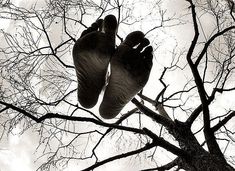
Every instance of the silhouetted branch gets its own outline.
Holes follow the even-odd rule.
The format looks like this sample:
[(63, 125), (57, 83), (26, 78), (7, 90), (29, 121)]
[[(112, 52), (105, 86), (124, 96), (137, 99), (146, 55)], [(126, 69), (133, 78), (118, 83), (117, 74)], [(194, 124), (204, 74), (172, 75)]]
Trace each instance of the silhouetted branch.
[(53, 102), (49, 102), (49, 103), (44, 101), (40, 99), (36, 99), (38, 100), (40, 105), (56, 106), (62, 101), (65, 100), (66, 96), (67, 97), (74, 92), (77, 91), (77, 88), (72, 90), (66, 94), (60, 99)]
[(210, 114), (208, 104), (209, 106), (208, 101), (206, 95), (205, 87), (204, 87), (202, 78), (201, 77), (198, 70), (197, 71), (197, 66), (193, 63), (192, 59), (192, 55), (196, 46), (198, 40), (199, 34), (198, 26), (197, 21), (197, 17), (195, 9), (195, 5), (193, 4), (192, 0), (187, 0), (191, 5), (191, 10), (194, 27), (194, 33), (195, 33), (194, 37), (187, 54), (187, 60), (193, 75), (198, 91), (202, 105), (203, 116), (204, 128), (204, 133), (205, 137), (208, 147), (209, 151), (213, 154), (215, 154), (219, 156), (223, 161), (225, 160), (223, 155), (221, 151), (217, 142), (216, 141), (214, 133), (211, 131), (210, 120)]
[(109, 158), (105, 160), (98, 162), (95, 164), (83, 170), (84, 171), (89, 171), (94, 169), (109, 162), (111, 162), (115, 160), (124, 158), (135, 155), (150, 149), (154, 147), (155, 145), (155, 143), (147, 143), (145, 146), (139, 149), (135, 150), (125, 153), (112, 157)]
[(161, 147), (176, 155), (177, 156), (184, 158), (187, 158), (188, 154), (186, 153), (187, 152), (175, 146), (162, 138), (159, 137), (150, 130), (146, 128), (143, 128), (143, 129), (149, 137), (151, 137), (153, 141), (156, 145)]
[[(136, 108), (135, 108), (125, 114), (118, 120), (115, 122), (115, 125), (119, 125), (120, 124), (129, 117), (137, 111), (139, 110)], [(104, 138), (109, 132), (113, 130), (113, 128), (108, 128), (105, 133), (104, 133), (96, 144), (92, 151), (95, 156), (95, 150), (99, 145)]]
[(66, 68), (74, 68), (74, 66), (68, 65), (63, 62), (57, 55), (56, 52), (53, 47), (51, 43), (51, 41), (48, 33), (43, 22), (42, 18), (40, 18), (40, 17), (36, 12), (35, 14), (36, 16), (41, 25), (42, 29), (42, 30), (45, 35), (51, 51), (52, 55)]
[(194, 27), (194, 37), (192, 41), (186, 57), (188, 62), (191, 68), (193, 66), (192, 55), (198, 40), (199, 34), (198, 26), (197, 22), (197, 18), (195, 10), (195, 6), (192, 1), (193, 0), (187, 0), (190, 4), (191, 5), (190, 9), (191, 7), (192, 16)]
[(9, 107), (6, 107), (2, 109), (1, 108), (0, 113), (1, 113), (9, 109)]
[(159, 123), (168, 128), (172, 128), (172, 127), (174, 124), (174, 122), (154, 112), (142, 104), (136, 99), (134, 99), (136, 98), (132, 99), (132, 103), (133, 103), (137, 106), (139, 110), (145, 114), (147, 116), (151, 118), (158, 123)]
[(221, 31), (213, 35), (205, 44), (203, 49), (200, 54), (195, 63), (196, 68), (197, 67), (205, 54), (207, 52), (208, 48), (213, 41), (218, 37), (225, 34), (227, 32), (233, 29), (235, 29), (235, 26), (232, 26), (228, 27)]
[(115, 128), (121, 130), (137, 133), (141, 134), (145, 134), (145, 132), (143, 130), (135, 128), (128, 127), (122, 126), (117, 125), (103, 122), (95, 119), (94, 118), (80, 117), (64, 115), (51, 113), (48, 113), (38, 118), (29, 113), (28, 112), (13, 105), (2, 101), (0, 101), (0, 104), (5, 105), (5, 106), (10, 108), (28, 117), (38, 123), (40, 123), (44, 121), (44, 120), (51, 119), (62, 119), (72, 121), (90, 122), (95, 124), (98, 125), (106, 127)]
[(230, 14), (233, 20), (235, 21), (235, 18), (233, 14), (234, 13), (235, 5), (234, 1), (232, 0), (227, 0), (228, 3), (230, 8)]
[(217, 124), (213, 127), (211, 128), (213, 132), (215, 132), (221, 128), (223, 126), (234, 117), (235, 117), (235, 111), (234, 111), (231, 113)]
[(188, 119), (187, 118), (186, 124), (190, 125), (191, 126), (195, 120), (199, 115), (202, 111), (202, 105), (199, 105), (192, 113)]
[(179, 159), (177, 156), (177, 158), (169, 163), (166, 164), (162, 166), (148, 169), (140, 170), (143, 171), (155, 171), (153, 170), (162, 171), (169, 170), (178, 165), (178, 161)]
[(63, 8), (63, 22), (65, 33), (69, 36), (72, 41), (73, 39), (73, 42), (76, 42), (76, 39), (69, 34), (67, 29), (66, 20), (66, 13), (65, 8), (61, 7), (62, 10)]

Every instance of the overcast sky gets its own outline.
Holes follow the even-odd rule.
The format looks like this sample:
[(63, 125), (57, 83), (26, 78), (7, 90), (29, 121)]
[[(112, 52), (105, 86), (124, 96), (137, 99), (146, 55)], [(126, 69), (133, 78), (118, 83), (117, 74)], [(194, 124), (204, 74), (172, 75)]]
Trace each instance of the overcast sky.
[[(20, 136), (18, 135), (9, 135), (8, 139), (0, 142), (0, 171), (34, 171), (40, 164), (40, 162), (34, 163), (36, 159), (35, 151), (39, 138), (36, 133), (32, 133), (30, 130)], [(164, 41), (165, 51), (172, 50), (172, 47), (176, 45), (175, 39), (177, 39), (179, 46), (187, 47), (191, 40), (193, 35), (193, 31), (190, 24), (188, 25), (184, 25), (184, 29), (173, 30), (169, 28), (169, 36), (166, 43)], [(129, 167), (128, 171), (135, 171), (139, 169), (139, 165), (135, 163), (130, 161), (118, 160), (97, 169), (97, 171), (110, 171), (110, 166), (113, 171), (127, 170), (127, 167)], [(186, 1), (173, 0), (169, 0), (164, 2), (164, 8), (170, 11), (171, 15), (175, 13), (179, 15), (183, 11), (187, 11), (188, 5)], [(160, 83), (156, 84), (156, 74), (157, 70), (154, 66), (149, 82), (146, 86), (146, 95), (155, 97), (151, 90), (156, 88), (161, 89), (155, 86), (160, 86)], [(4, 29), (10, 32), (15, 30), (14, 22), (2, 20), (0, 25), (0, 29)], [(169, 65), (169, 61), (162, 59), (166, 57), (160, 57), (156, 56), (158, 54), (165, 53), (163, 52), (156, 52), (155, 56), (154, 60), (154, 65), (160, 65), (165, 66)], [(26, 1), (22, 0), (14, 0), (15, 4), (25, 7), (30, 7), (34, 0), (30, 0)], [(62, 171), (77, 171), (82, 168), (84, 168), (85, 164), (81, 163), (78, 165), (73, 165), (73, 162), (68, 169)], [(227, 96), (222, 98), (218, 103), (222, 103), (218, 105), (226, 106), (232, 103), (231, 98)], [(171, 77), (180, 84), (178, 80), (181, 80), (181, 75), (175, 75)], [(203, 20), (205, 21), (204, 25), (207, 25), (209, 32), (211, 28), (210, 20)], [(102, 152), (107, 154), (114, 149), (105, 148)], [(140, 6), (136, 11), (144, 13), (145, 8)], [(21, 129), (17, 127), (13, 130), (17, 134)], [(38, 5), (43, 7), (43, 1), (38, 0)], [(151, 26), (151, 25), (143, 27), (143, 30), (148, 30)], [(160, 39), (164, 39), (166, 35), (158, 35)], [(161, 73), (158, 73), (157, 77), (159, 77)], [(92, 110), (97, 110), (97, 105), (96, 107)], [(178, 84), (173, 86), (178, 87)], [(160, 159), (163, 156), (159, 156)], [(55, 31), (55, 36), (57, 36), (56, 33)], [(234, 127), (235, 125), (233, 121)]]

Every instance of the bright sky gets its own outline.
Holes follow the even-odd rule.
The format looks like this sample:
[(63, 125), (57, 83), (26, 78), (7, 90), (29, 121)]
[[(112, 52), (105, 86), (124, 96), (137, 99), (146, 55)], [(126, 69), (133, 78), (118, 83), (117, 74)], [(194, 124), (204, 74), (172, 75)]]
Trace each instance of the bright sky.
[[(0, 171), (31, 171), (35, 170), (40, 163), (34, 163), (36, 156), (32, 154), (34, 154), (36, 146), (38, 139), (37, 134), (28, 132), (21, 136), (15, 135), (10, 135), (6, 141), (0, 143)], [(175, 32), (175, 37), (169, 40), (167, 44), (169, 48), (175, 45), (174, 39), (182, 40), (181, 44), (185, 45), (191, 39), (192, 31), (191, 29), (186, 29)], [(97, 171), (110, 171), (110, 166), (112, 169), (112, 171), (126, 170), (129, 163), (117, 160), (119, 161), (114, 162), (103, 167), (98, 168)], [(166, 5), (168, 9), (173, 13), (185, 5), (185, 2), (176, 0), (171, 1), (172, 4), (167, 3)], [(14, 27), (10, 22), (6, 20), (1, 20), (0, 29), (10, 29)], [(154, 86), (152, 86), (156, 84), (151, 80), (155, 80), (150, 78), (148, 85), (146, 87), (151, 91), (146, 91), (147, 95), (151, 96), (152, 94), (151, 88), (157, 88)], [(83, 169), (83, 164), (79, 165), (81, 166), (71, 164), (69, 168), (62, 170), (65, 171), (78, 171), (79, 167)], [(14, 3), (20, 4), (24, 6), (30, 6), (29, 2), (33, 2), (36, 0), (26, 1), (14, 0)], [(158, 58), (153, 60), (158, 63), (161, 63), (163, 66), (168, 64), (165, 60), (159, 60)], [(231, 102), (231, 98), (225, 98), (219, 102), (227, 104)], [(134, 166), (133, 162), (129, 171), (134, 171), (138, 169), (138, 165)], [(102, 152), (107, 154), (114, 149), (108, 148), (102, 150)], [(172, 79), (180, 80), (182, 75), (172, 76)], [(14, 131), (15, 133), (19, 132), (19, 128), (17, 126)], [(142, 9), (141, 13), (145, 13), (144, 9), (141, 6), (138, 11)], [(152, 73), (156, 73), (157, 70), (153, 69)], [(158, 36), (161, 37), (161, 35)]]
[[(39, 140), (37, 134), (33, 133), (29, 131), (20, 136), (18, 135), (9, 135), (8, 139), (3, 142), (0, 142), (0, 171), (31, 171), (35, 170), (39, 166), (40, 162), (35, 163), (36, 157), (34, 154)], [(138, 170), (138, 164), (127, 161), (122, 160), (118, 160), (111, 163), (97, 169), (97, 171), (110, 171), (110, 167), (114, 171), (127, 170), (129, 165), (130, 167), (128, 171), (132, 171)], [(9, 30), (14, 30), (14, 22), (11, 23), (11, 21), (2, 19), (1, 21), (0, 29)], [(87, 166), (83, 164), (78, 165), (71, 163), (67, 169), (62, 169), (59, 171), (77, 171)], [(26, 1), (14, 0), (15, 5), (18, 5), (26, 7), (30, 7), (30, 2), (34, 2), (36, 0)], [(109, 153), (114, 149), (105, 147), (102, 151), (102, 153), (107, 154), (111, 154)], [(20, 130), (20, 128), (16, 127), (13, 132), (17, 134)], [(92, 110), (97, 110), (98, 108), (97, 106)], [(138, 12), (143, 8), (139, 7)], [(143, 9), (141, 12), (144, 13)]]

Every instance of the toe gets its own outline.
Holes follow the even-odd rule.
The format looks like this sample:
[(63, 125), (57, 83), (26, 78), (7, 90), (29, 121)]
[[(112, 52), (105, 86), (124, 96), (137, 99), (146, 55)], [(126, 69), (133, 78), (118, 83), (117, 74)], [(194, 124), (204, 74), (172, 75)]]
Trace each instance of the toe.
[(124, 43), (131, 47), (133, 47), (137, 45), (143, 41), (144, 37), (144, 36), (143, 32), (139, 31), (135, 31), (127, 35), (126, 39), (125, 39)]
[[(92, 31), (98, 30), (99, 27), (96, 21), (94, 24), (93, 22), (90, 28), (90, 29), (94, 30)], [(89, 29), (89, 28), (88, 27), (88, 29)]]
[(92, 23), (92, 25), (82, 32), (81, 37), (85, 36), (85, 35), (94, 31), (97, 31), (99, 29), (100, 31), (102, 26), (103, 20), (101, 19), (97, 20), (96, 22)]
[(148, 55), (152, 54), (153, 50), (152, 46), (147, 46), (149, 47), (146, 47), (144, 51), (141, 53), (145, 56), (149, 56)]
[(150, 43), (150, 41), (146, 38), (145, 37), (141, 43), (140, 41), (140, 43), (137, 48), (137, 49), (139, 52), (143, 50), (143, 48), (149, 45)]
[(116, 33), (118, 24), (117, 25), (117, 20), (115, 16), (113, 15), (107, 15), (104, 19), (103, 26), (104, 32), (107, 33), (109, 32)]
[(98, 23), (97, 24), (99, 31), (102, 31), (103, 19), (100, 19), (98, 20), (94, 23)]

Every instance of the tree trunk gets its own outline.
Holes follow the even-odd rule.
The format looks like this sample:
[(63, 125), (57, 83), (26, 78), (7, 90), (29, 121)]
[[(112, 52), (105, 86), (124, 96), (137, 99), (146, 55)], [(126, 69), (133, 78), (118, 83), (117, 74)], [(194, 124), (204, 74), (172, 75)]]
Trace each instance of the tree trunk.
[(187, 171), (234, 171), (235, 169), (233, 169), (230, 165), (223, 161), (222, 161), (217, 157), (210, 154), (206, 155), (201, 155), (191, 156), (191, 158), (186, 161), (184, 160), (180, 160), (178, 164), (180, 168), (184, 169)]
[(226, 161), (223, 156), (219, 156), (211, 154), (204, 149), (203, 148), (199, 143), (193, 134), (189, 126), (183, 122), (175, 121), (176, 124), (175, 127), (168, 131), (176, 138), (176, 139), (179, 143), (180, 148), (186, 151), (187, 152), (189, 157), (185, 158), (179, 158), (178, 163), (177, 163), (179, 167), (188, 171), (235, 171), (235, 169), (230, 166)]

